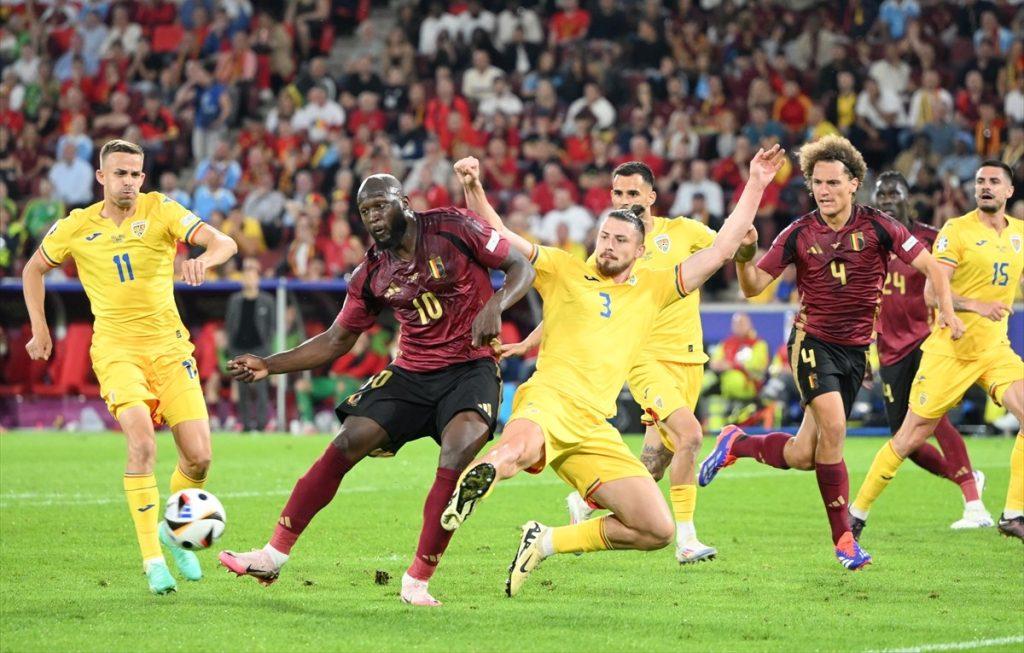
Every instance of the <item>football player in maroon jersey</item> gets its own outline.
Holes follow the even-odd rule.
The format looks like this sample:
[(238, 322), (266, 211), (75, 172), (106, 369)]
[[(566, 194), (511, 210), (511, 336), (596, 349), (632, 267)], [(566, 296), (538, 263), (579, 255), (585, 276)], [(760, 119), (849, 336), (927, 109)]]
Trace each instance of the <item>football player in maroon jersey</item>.
[(748, 436), (735, 426), (727, 426), (719, 436), (715, 449), (701, 465), (699, 484), (706, 487), (721, 469), (746, 456), (776, 468), (814, 470), (829, 522), (836, 557), (846, 569), (857, 570), (872, 562), (869, 554), (860, 549), (851, 531), (848, 512), (849, 481), (843, 453), (847, 419), (864, 377), (868, 346), (873, 336), (875, 316), (891, 254), (929, 277), (940, 299), (940, 326), (950, 326), (956, 339), (963, 333), (963, 325), (954, 313), (948, 279), (925, 247), (899, 222), (875, 209), (852, 202), (867, 172), (863, 157), (849, 141), (839, 136), (828, 136), (802, 147), (799, 164), (818, 209), (800, 217), (783, 230), (757, 264), (737, 262), (738, 277), (745, 296), (752, 297), (763, 291), (790, 264), (795, 264), (801, 305), (788, 343), (794, 374), (806, 413), (796, 437), (777, 432), (762, 436)]
[[(401, 327), (400, 351), (394, 361), (336, 408), (343, 424), (336, 438), (296, 485), (266, 546), (246, 553), (221, 552), (221, 563), (238, 575), (251, 575), (265, 585), (275, 581), (293, 546), (313, 517), (332, 500), (344, 475), (367, 455), (380, 449), (394, 453), (405, 443), (428, 435), (440, 443), (439, 468), (423, 510), (424, 519), (416, 556), (403, 578), (401, 596), (407, 604), (439, 606), (426, 587), (452, 535), (440, 527), (440, 516), (462, 470), (492, 436), (499, 406), (500, 380), (493, 341), (501, 330), (501, 313), (527, 293), (536, 274), (527, 260), (498, 233), (469, 212), (451, 207), (413, 213), (396, 177), (382, 174), (368, 177), (359, 188), (356, 201), (364, 224), (375, 242), (351, 277), (344, 305), (332, 327), (295, 348), (264, 358), (244, 354), (229, 363), (235, 378), (247, 383), (274, 374), (319, 368), (347, 352), (384, 307), (391, 307)], [(493, 292), (488, 269), (500, 269), (507, 273), (503, 289)]]

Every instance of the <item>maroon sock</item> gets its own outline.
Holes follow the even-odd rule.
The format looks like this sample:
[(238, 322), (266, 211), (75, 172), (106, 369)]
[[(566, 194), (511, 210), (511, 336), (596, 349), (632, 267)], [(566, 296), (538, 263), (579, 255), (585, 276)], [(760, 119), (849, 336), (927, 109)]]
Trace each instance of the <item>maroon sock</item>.
[(908, 457), (916, 464), (927, 471), (938, 476), (952, 480), (952, 475), (946, 460), (938, 449), (926, 441)]
[(287, 555), (296, 541), (315, 515), (332, 500), (345, 474), (352, 468), (353, 464), (338, 448), (331, 443), (322, 455), (297, 482), (290, 497), (283, 510), (270, 542), (271, 547)]
[(848, 512), (849, 482), (845, 461), (833, 464), (816, 463), (815, 470), (820, 493), (824, 502), (831, 530), (833, 543), (836, 544), (845, 533), (850, 531)]
[(946, 416), (937, 424), (934, 435), (944, 455), (949, 473), (947, 477), (960, 486), (965, 501), (971, 501), (980, 499), (966, 445), (962, 436)]
[(793, 437), (786, 433), (775, 432), (761, 436), (742, 436), (733, 444), (730, 454), (739, 458), (753, 458), (763, 464), (782, 469), (790, 469), (785, 460), (784, 453), (785, 444)]
[(423, 524), (415, 557), (407, 572), (411, 577), (427, 582), (434, 573), (439, 562), (451, 539), (453, 532), (443, 529), (440, 523), (441, 515), (455, 489), (460, 473), (456, 469), (438, 468), (434, 482), (427, 496), (423, 510)]

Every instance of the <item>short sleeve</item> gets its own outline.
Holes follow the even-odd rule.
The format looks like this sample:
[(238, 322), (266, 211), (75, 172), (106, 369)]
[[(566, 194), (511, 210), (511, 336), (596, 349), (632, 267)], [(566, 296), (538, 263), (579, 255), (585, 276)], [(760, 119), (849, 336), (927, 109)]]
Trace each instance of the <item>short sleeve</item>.
[(670, 268), (648, 269), (643, 272), (650, 275), (651, 281), (655, 286), (655, 296), (658, 305), (663, 308), (687, 296), (687, 292), (683, 283), (682, 274), (684, 262)]
[(770, 274), (773, 278), (779, 276), (787, 266), (795, 261), (797, 249), (797, 240), (800, 230), (796, 227), (797, 223), (793, 223), (777, 235), (767, 253), (757, 262), (757, 267)]
[(953, 221), (949, 221), (941, 230), (933, 245), (933, 252), (936, 259), (940, 262), (953, 267), (958, 267), (962, 259), (963, 252), (962, 243), (957, 228), (957, 223)]
[(688, 226), (689, 230), (690, 250), (691, 254), (709, 247), (713, 244), (717, 234), (714, 230), (699, 221), (691, 220)]
[(39, 246), (39, 252), (45, 262), (51, 267), (58, 267), (70, 253), (70, 245), (72, 228), (69, 217), (55, 222), (43, 238)]
[(447, 222), (444, 227), (443, 231), (455, 236), (467, 246), (472, 256), (483, 266), (492, 269), (498, 269), (508, 256), (510, 247), (510, 243), (494, 229), (488, 225), (477, 215), (471, 211), (465, 210), (459, 210), (469, 219)]
[(341, 310), (336, 318), (335, 322), (351, 333), (361, 333), (373, 325), (380, 311), (380, 304), (373, 295), (370, 286), (367, 273), (367, 263), (363, 262), (354, 272), (349, 281), (346, 299)]
[(922, 252), (926, 250), (925, 245), (902, 224), (895, 220), (887, 217), (881, 221), (885, 229), (890, 235), (892, 242), (891, 250), (904, 262), (909, 265)]
[(167, 226), (169, 231), (175, 240), (181, 241), (189, 245), (194, 245), (196, 236), (205, 224), (200, 218), (173, 199), (160, 194), (159, 214)]
[(534, 245), (529, 261), (536, 271), (536, 275), (533, 286), (546, 299), (555, 289), (560, 271), (573, 261), (577, 261), (569, 253), (557, 248)]

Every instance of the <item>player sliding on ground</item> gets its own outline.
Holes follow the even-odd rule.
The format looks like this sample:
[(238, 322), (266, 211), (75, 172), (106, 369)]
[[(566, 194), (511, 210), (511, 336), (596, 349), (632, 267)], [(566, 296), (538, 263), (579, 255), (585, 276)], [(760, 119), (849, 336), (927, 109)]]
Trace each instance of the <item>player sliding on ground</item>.
[[(505, 586), (508, 596), (515, 596), (530, 573), (543, 559), (557, 553), (575, 553), (614, 549), (658, 550), (672, 542), (675, 528), (671, 513), (655, 481), (606, 419), (615, 414), (615, 400), (660, 311), (695, 290), (737, 252), (751, 228), (761, 196), (783, 163), (784, 152), (778, 146), (759, 152), (750, 165), (750, 178), (733, 213), (726, 221), (712, 245), (667, 270), (635, 265), (644, 254), (643, 209), (615, 210), (599, 225), (596, 261), (586, 263), (557, 248), (535, 246), (506, 228), (503, 233), (519, 251), (529, 254), (538, 275), (534, 284), (543, 299), (544, 328), (536, 373), (516, 391), (512, 415), (499, 441), (464, 472), (440, 520), (447, 530), (456, 530), (499, 482), (525, 470), (538, 473), (548, 464), (584, 498), (610, 510), (611, 514), (576, 524), (551, 528), (534, 521), (527, 522)], [(473, 158), (455, 164), (465, 186), (479, 184), (479, 165)]]
[[(874, 502), (891, 481), (905, 458), (919, 448), (950, 408), (957, 404), (974, 383), (981, 385), (995, 402), (1007, 408), (1024, 425), (1024, 362), (1011, 348), (1008, 336), (1008, 320), (1014, 295), (1024, 272), (1024, 222), (1006, 215), (1006, 203), (1013, 196), (1012, 171), (1005, 163), (986, 160), (975, 175), (976, 210), (946, 222), (934, 244), (934, 252), (942, 267), (941, 282), (952, 285), (954, 306), (966, 325), (965, 337), (956, 339), (942, 329), (935, 329), (921, 347), (923, 354), (909, 396), (909, 409), (897, 433), (878, 452), (850, 511), (863, 524)], [(1011, 455), (1010, 485), (998, 528), (1003, 534), (1024, 540), (1024, 436), (1019, 430)], [(934, 300), (931, 285), (925, 295)]]
[(800, 166), (818, 209), (799, 218), (781, 232), (757, 265), (737, 262), (739, 282), (746, 297), (758, 296), (790, 263), (795, 264), (801, 306), (789, 340), (790, 361), (806, 414), (795, 438), (784, 432), (750, 437), (733, 425), (723, 429), (712, 452), (701, 464), (699, 484), (706, 487), (722, 469), (740, 458), (750, 458), (779, 469), (814, 470), (829, 522), (836, 558), (846, 569), (858, 570), (871, 562), (871, 556), (860, 549), (851, 532), (848, 514), (849, 479), (843, 455), (847, 419), (865, 374), (869, 344), (888, 263), (892, 253), (936, 283), (940, 298), (940, 328), (950, 326), (954, 339), (963, 334), (963, 325), (954, 313), (947, 280), (938, 263), (903, 225), (877, 210), (853, 203), (853, 197), (867, 173), (863, 157), (847, 139), (829, 135), (800, 150)]
[[(660, 480), (668, 468), (671, 506), (676, 524), (675, 557), (681, 565), (715, 559), (718, 550), (699, 541), (694, 523), (697, 496), (696, 463), (703, 437), (702, 426), (694, 414), (704, 377), (704, 363), (709, 359), (704, 351), (699, 305), (700, 289), (695, 289), (685, 298), (672, 304), (659, 314), (642, 350), (629, 373), (628, 385), (634, 399), (641, 407), (646, 428), (641, 460), (655, 480)], [(716, 233), (701, 222), (683, 217), (672, 219), (652, 216), (652, 209), (657, 199), (654, 174), (645, 163), (632, 161), (618, 166), (612, 173), (611, 202), (614, 209), (627, 209), (635, 205), (643, 207), (641, 218), (645, 227), (644, 254), (638, 264), (656, 268), (670, 267), (682, 257), (710, 246)], [(466, 186), (467, 206), (483, 217), (495, 216), (481, 185)], [(503, 355), (523, 355), (540, 345), (543, 327), (541, 323), (522, 343), (502, 344)], [(571, 523), (580, 523), (590, 518), (593, 508), (575, 491), (567, 499)], [(592, 265), (596, 260), (596, 252), (589, 257)]]
[[(921, 345), (931, 332), (932, 312), (924, 298), (925, 276), (893, 255), (889, 261), (877, 325), (877, 345), (884, 398), (889, 427), (894, 434), (906, 416), (911, 389), (922, 357)], [(919, 466), (958, 485), (963, 495), (964, 508), (962, 517), (951, 525), (954, 530), (991, 527), (995, 523), (981, 501), (985, 476), (979, 471), (973, 471), (964, 439), (946, 416), (935, 427), (934, 436), (942, 451), (925, 441), (909, 457)], [(909, 185), (900, 172), (886, 171), (878, 177), (873, 197), (874, 206), (899, 221), (929, 250), (932, 246), (939, 232), (932, 227), (913, 220), (913, 208), (909, 200)], [(864, 523), (851, 508), (851, 530), (857, 540)]]
[(179, 571), (188, 580), (198, 580), (203, 576), (196, 554), (171, 545), (164, 524), (157, 526), (162, 510), (154, 472), (156, 453), (154, 422), (170, 426), (178, 452), (178, 463), (170, 479), (170, 492), (205, 486), (211, 456), (208, 414), (189, 336), (178, 314), (173, 293), (174, 260), (178, 241), (207, 248), (203, 255), (184, 261), (181, 271), (184, 282), (194, 286), (203, 283), (206, 269), (221, 264), (236, 253), (236, 243), (163, 194), (139, 192), (145, 179), (142, 147), (124, 140), (113, 140), (102, 146), (96, 179), (103, 186), (103, 201), (74, 211), (54, 224), (23, 271), (24, 293), (34, 335), (26, 347), (32, 360), (47, 359), (53, 348), (44, 313), (44, 275), (70, 257), (74, 259), (95, 320), (90, 354), (102, 397), (126, 436), (128, 454), (123, 484), (135, 527), (150, 591), (162, 595), (177, 589), (161, 550), (161, 541), (168, 547)]
[[(394, 454), (405, 443), (428, 435), (441, 443), (438, 471), (423, 508), (424, 520), (415, 557), (402, 580), (401, 599), (421, 607), (441, 605), (428, 593), (428, 584), (452, 536), (439, 525), (439, 517), (462, 470), (492, 436), (499, 405), (500, 382), (492, 340), (501, 332), (500, 313), (527, 293), (535, 275), (526, 258), (490, 227), (460, 209), (446, 208), (419, 213), (411, 211), (399, 181), (389, 174), (368, 176), (357, 192), (359, 213), (374, 243), (350, 279), (345, 304), (331, 328), (293, 349), (264, 358), (244, 354), (229, 363), (235, 377), (248, 383), (274, 374), (313, 369), (329, 363), (350, 350), (361, 333), (372, 326), (382, 308), (391, 307), (401, 327), (401, 351), (392, 363), (336, 408), (343, 425), (331, 445), (296, 484), (267, 546), (247, 553), (221, 552), (220, 562), (237, 575), (251, 575), (267, 585), (276, 580), (295, 543), (314, 516), (332, 500), (345, 473), (378, 448)], [(488, 268), (505, 270), (505, 286), (496, 293), (492, 290)]]

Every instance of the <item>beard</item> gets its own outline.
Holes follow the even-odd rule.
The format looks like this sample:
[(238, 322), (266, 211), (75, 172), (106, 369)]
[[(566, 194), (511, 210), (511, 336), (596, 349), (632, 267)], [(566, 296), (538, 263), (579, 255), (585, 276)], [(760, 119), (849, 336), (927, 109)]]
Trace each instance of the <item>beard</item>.
[(993, 214), (997, 213), (1005, 207), (1005, 203), (1000, 203), (995, 197), (990, 199), (981, 199), (977, 201), (978, 210), (988, 214)]
[(609, 261), (605, 259), (598, 258), (596, 262), (596, 267), (601, 274), (606, 277), (614, 277), (626, 270), (632, 263), (632, 261)]
[(369, 233), (379, 248), (386, 249), (391, 249), (399, 245), (403, 239), (408, 227), (407, 221), (402, 214), (390, 227), (388, 237), (381, 239), (377, 237), (371, 232)]

